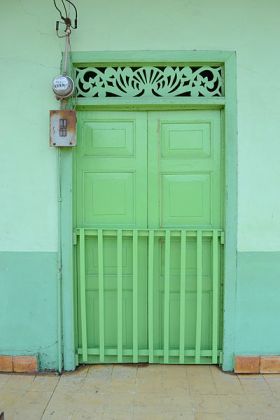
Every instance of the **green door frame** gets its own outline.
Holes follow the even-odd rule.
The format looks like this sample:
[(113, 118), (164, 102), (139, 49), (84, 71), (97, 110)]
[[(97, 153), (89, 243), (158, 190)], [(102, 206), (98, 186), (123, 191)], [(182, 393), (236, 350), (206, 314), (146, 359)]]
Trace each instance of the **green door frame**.
[[(72, 65), (85, 67), (91, 65), (99, 66), (124, 65), (183, 65), (210, 65), (221, 64), (224, 68), (224, 97), (186, 97), (182, 98), (178, 97), (170, 99), (160, 98), (148, 99), (144, 96), (130, 100), (119, 98), (78, 98), (75, 105), (77, 110), (110, 110), (136, 110), (213, 109), (222, 109), (222, 125), (224, 133), (225, 155), (225, 230), (224, 267), (223, 363), (222, 367), (224, 371), (233, 371), (233, 361), (235, 341), (235, 327), (236, 278), (237, 228), (237, 116), (236, 83), (236, 52), (212, 51), (126, 51), (100, 52), (76, 52), (72, 53)], [(61, 325), (58, 341), (60, 343), (58, 359), (64, 361), (60, 363), (64, 370), (74, 370), (76, 366), (75, 347), (75, 314), (74, 273), (74, 255), (73, 248), (75, 239), (73, 235), (73, 152), (71, 148), (66, 148), (58, 151), (60, 195), (59, 225), (60, 247), (62, 282), (58, 289), (61, 293), (59, 300), (59, 308), (60, 312), (58, 318)]]

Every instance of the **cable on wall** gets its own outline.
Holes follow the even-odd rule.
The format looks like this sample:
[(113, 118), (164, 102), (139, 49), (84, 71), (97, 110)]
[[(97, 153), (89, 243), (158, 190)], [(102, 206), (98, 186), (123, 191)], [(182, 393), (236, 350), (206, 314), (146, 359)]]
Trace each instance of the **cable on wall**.
[[(59, 20), (56, 21), (56, 33), (58, 38), (65, 38), (65, 46), (63, 58), (62, 69), (62, 74), (58, 76), (53, 80), (52, 87), (57, 99), (62, 101), (72, 96), (74, 92), (74, 83), (72, 79), (68, 74), (68, 65), (70, 57), (71, 47), (70, 38), (72, 29), (77, 29), (78, 23), (78, 14), (77, 9), (75, 5), (72, 1), (68, 0), (59, 0), (59, 5), (57, 0), (53, 0), (54, 7), (55, 7), (59, 14)], [(64, 26), (63, 30), (61, 30), (61, 26)]]

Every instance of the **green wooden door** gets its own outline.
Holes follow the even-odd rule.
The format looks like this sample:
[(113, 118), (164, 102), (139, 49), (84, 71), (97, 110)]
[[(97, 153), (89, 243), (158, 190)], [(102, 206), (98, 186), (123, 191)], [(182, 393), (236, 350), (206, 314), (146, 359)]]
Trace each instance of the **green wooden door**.
[[(76, 204), (77, 226), (87, 228), (100, 227), (109, 229), (146, 228), (147, 224), (147, 117), (146, 113), (120, 112), (87, 112), (80, 115), (79, 122), (79, 144), (76, 155)], [(117, 250), (117, 237), (100, 236), (101, 231), (97, 231), (97, 236), (87, 235), (85, 239), (85, 293), (80, 290), (80, 301), (79, 313), (88, 326), (79, 329), (79, 341), (86, 338), (87, 346), (92, 349), (99, 348), (98, 355), (91, 354), (88, 361), (116, 361), (116, 351), (119, 342), (119, 362), (132, 361), (132, 356), (123, 356), (123, 351), (138, 347), (147, 347), (147, 262), (145, 238), (139, 238), (136, 244), (140, 263), (135, 277), (135, 262), (131, 254), (136, 241), (131, 237), (120, 237)], [(118, 272), (118, 258), (122, 259), (122, 270)], [(114, 353), (105, 359), (105, 350)], [(137, 325), (137, 331), (133, 327), (133, 323)]]
[(220, 239), (222, 235), (222, 178), (220, 130), (220, 115), (218, 111), (192, 111), (152, 112), (80, 112), (78, 128), (79, 143), (76, 151), (75, 192), (76, 232), (78, 236), (77, 261), (77, 350), (80, 362), (98, 362), (217, 363), (220, 346), (221, 264)]
[[(220, 111), (178, 111), (176, 112), (150, 112), (148, 119), (148, 165), (148, 228), (171, 229), (171, 236), (156, 239), (153, 282), (150, 286), (153, 290), (153, 319), (150, 323), (150, 340), (154, 340), (153, 347), (162, 350), (159, 356), (154, 355), (153, 362), (177, 363), (192, 362), (200, 363), (212, 361), (217, 364), (217, 351), (220, 346), (218, 335), (218, 314), (217, 309), (220, 304), (220, 296), (217, 295), (220, 281), (219, 277), (213, 278), (213, 262), (220, 265), (216, 233), (208, 235), (208, 229), (222, 228), (222, 205), (220, 123)], [(194, 229), (193, 236), (183, 234), (185, 229)], [(172, 231), (180, 230), (180, 235), (172, 237)], [(213, 296), (213, 280), (215, 283)]]

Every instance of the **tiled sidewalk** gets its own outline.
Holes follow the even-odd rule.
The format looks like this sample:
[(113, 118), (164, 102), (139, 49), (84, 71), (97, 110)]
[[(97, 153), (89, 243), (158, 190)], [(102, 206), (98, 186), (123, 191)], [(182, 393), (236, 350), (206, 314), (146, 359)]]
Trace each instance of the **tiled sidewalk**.
[(139, 366), (104, 365), (101, 366), (82, 367), (75, 372), (64, 374), (60, 377), (55, 375), (39, 375), (35, 376), (0, 374), (0, 411), (5, 411), (5, 420), (31, 420), (48, 419), (52, 420), (107, 419), (149, 419), (154, 420), (158, 419), (217, 420), (224, 419), (247, 420), (280, 420), (280, 375), (247, 375), (239, 376), (223, 373), (215, 366), (165, 366), (161, 365)]

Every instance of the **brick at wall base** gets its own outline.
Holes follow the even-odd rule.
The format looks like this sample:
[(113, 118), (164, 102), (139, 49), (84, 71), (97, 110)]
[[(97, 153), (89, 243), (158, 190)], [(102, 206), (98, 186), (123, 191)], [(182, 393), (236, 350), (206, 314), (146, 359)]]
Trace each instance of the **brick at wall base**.
[(1, 355), (0, 358), (0, 372), (12, 372), (13, 370), (13, 357), (11, 356)]
[(235, 373), (247, 373), (256, 374), (260, 372), (260, 356), (236, 356), (235, 359), (235, 367), (234, 369)]
[(38, 364), (37, 357), (35, 356), (9, 356), (3, 355), (1, 356), (0, 357), (0, 372), (6, 372), (29, 373), (34, 373), (38, 371)]
[(14, 356), (13, 359), (13, 371), (19, 373), (32, 373), (37, 372), (38, 368), (37, 363), (37, 358), (34, 356)]
[(244, 373), (250, 374), (255, 374), (262, 373), (260, 374), (271, 373), (280, 373), (280, 356), (235, 356), (235, 367), (234, 371), (239, 374)]
[(260, 359), (260, 373), (280, 373), (280, 356), (261, 356)]

